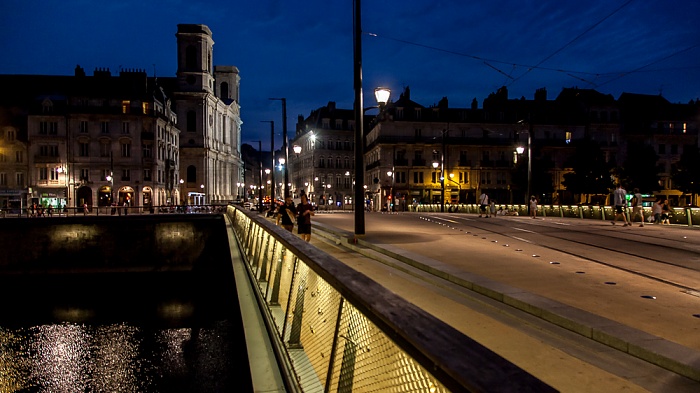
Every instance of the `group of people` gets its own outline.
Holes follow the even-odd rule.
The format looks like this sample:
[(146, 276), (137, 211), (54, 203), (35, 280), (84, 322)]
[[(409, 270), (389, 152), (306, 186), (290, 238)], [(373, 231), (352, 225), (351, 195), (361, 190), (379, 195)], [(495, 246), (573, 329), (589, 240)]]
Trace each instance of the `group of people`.
[[(485, 216), (487, 219), (491, 216), (506, 215), (518, 215), (518, 213), (513, 211), (503, 210), (503, 207), (499, 207), (499, 211), (496, 211), (496, 201), (492, 199), (490, 200), (488, 195), (483, 190), (479, 197), (479, 217)], [(533, 194), (530, 198), (528, 206), (529, 210), (530, 217), (536, 218), (537, 206), (538, 200)]]
[(49, 203), (46, 207), (36, 203), (31, 204), (27, 210), (30, 217), (45, 217), (47, 214), (49, 217), (53, 216), (54, 211), (54, 207)]
[[(643, 203), (642, 196), (638, 188), (633, 188), (633, 194), (629, 203), (632, 209), (632, 214), (629, 222), (626, 215), (627, 201), (627, 193), (620, 183), (618, 184), (613, 194), (615, 217), (611, 222), (614, 226), (620, 218), (624, 221), (624, 226), (631, 226), (639, 216), (640, 222), (639, 227), (644, 227), (645, 221), (643, 210)], [(660, 197), (658, 197), (652, 206), (652, 216), (651, 221), (655, 224), (670, 225), (671, 209), (668, 200)]]
[(292, 232), (296, 223), (298, 233), (304, 241), (309, 242), (311, 238), (311, 216), (315, 215), (313, 205), (310, 203), (306, 194), (302, 193), (300, 197), (302, 201), (297, 205), (295, 205), (291, 196), (286, 196), (284, 204), (279, 205), (276, 212), (276, 224), (291, 232)]

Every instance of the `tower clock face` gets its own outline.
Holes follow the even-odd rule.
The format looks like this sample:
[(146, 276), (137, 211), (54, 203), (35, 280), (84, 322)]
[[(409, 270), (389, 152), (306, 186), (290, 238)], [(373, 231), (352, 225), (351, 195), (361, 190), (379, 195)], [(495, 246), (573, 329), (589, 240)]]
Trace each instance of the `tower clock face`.
[(188, 84), (192, 85), (193, 84), (197, 81), (196, 80), (194, 76), (190, 75), (191, 76), (187, 76), (186, 80)]

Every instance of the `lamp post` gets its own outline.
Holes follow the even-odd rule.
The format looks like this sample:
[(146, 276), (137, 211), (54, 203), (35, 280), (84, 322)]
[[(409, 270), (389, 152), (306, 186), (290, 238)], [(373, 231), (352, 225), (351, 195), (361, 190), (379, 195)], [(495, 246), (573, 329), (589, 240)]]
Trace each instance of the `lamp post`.
[[(526, 124), (528, 125), (528, 129), (520, 132), (527, 133), (527, 154), (528, 158), (527, 175), (527, 192), (524, 198), (524, 203), (528, 206), (528, 201), (530, 197), (531, 192), (532, 172), (532, 161), (531, 154), (532, 138), (533, 126), (531, 122), (527, 122), (521, 119), (518, 123), (523, 125)], [(520, 146), (516, 148), (517, 153), (521, 155), (524, 151), (524, 147)]]
[(204, 184), (202, 184), (200, 185), (201, 193), (201, 204), (204, 205), (206, 204), (206, 200), (204, 192)]
[[(460, 202), (459, 198), (461, 197), (461, 184), (458, 182), (453, 180), (454, 175), (455, 177), (454, 173), (449, 173), (447, 180), (451, 181), (456, 184), (457, 184), (459, 192), (458, 201), (457, 200), (458, 204)], [(450, 199), (451, 201), (451, 198)]]
[[(183, 206), (184, 204), (184, 200), (183, 189), (184, 179), (180, 179), (179, 181), (180, 187), (179, 191), (180, 193), (180, 202)], [(239, 192), (238, 187), (237, 189), (237, 195)]]
[[(260, 122), (270, 123), (271, 127), (271, 137), (270, 141), (271, 157), (271, 162), (272, 168), (274, 168), (275, 164), (275, 160), (274, 139), (274, 121), (262, 121)], [(275, 197), (274, 187), (273, 186), (271, 193), (271, 200), (274, 201)], [(274, 171), (273, 169), (272, 173), (271, 180), (272, 184), (275, 184)]]
[[(353, 47), (353, 69), (354, 101), (355, 127), (356, 125), (355, 138), (355, 177), (356, 181), (364, 180), (364, 163), (363, 159), (364, 147), (364, 116), (362, 84), (362, 49), (361, 0), (354, 0)], [(364, 202), (363, 188), (355, 187), (355, 203), (356, 207), (354, 217), (354, 233), (356, 238), (365, 235), (365, 224), (364, 209), (361, 207)], [(378, 102), (387, 102), (390, 94), (390, 90), (385, 88), (379, 88), (375, 90), (375, 96)]]
[[(287, 134), (286, 111), (286, 98), (270, 98), (270, 100), (279, 100), (282, 102), (283, 118), (283, 130), (282, 153), (286, 162), (288, 162), (288, 147)], [(289, 196), (289, 178), (288, 169), (286, 166), (284, 169), (284, 185), (285, 183), (284, 192), (284, 197)]]
[(393, 212), (394, 210), (394, 206), (393, 191), (395, 176), (395, 172), (391, 171), (388, 171), (387, 174), (391, 179), (391, 184), (390, 188), (389, 199), (388, 197), (389, 202), (387, 207), (389, 212)]
[(302, 171), (302, 163), (300, 163), (299, 159), (299, 155), (302, 151), (302, 147), (299, 145), (294, 144), (293, 149), (294, 154), (295, 152), (296, 162), (296, 166), (297, 180), (296, 185), (300, 184), (301, 177)]

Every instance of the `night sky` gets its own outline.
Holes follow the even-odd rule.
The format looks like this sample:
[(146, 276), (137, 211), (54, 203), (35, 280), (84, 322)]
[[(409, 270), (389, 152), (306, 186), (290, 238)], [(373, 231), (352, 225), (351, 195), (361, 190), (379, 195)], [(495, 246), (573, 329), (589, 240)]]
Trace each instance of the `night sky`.
[[(388, 86), (395, 100), (404, 87), (410, 86), (412, 100), (429, 107), (447, 96), (450, 107), (468, 107), (475, 97), (480, 103), (501, 86), (508, 87), (510, 98), (533, 98), (536, 89), (545, 87), (551, 100), (565, 87), (593, 88), (617, 99), (622, 92), (662, 95), (670, 101), (685, 103), (700, 96), (700, 0), (608, 0), (600, 1), (538, 0), (364, 0), (362, 4), (363, 30), (363, 78), (365, 106), (375, 105), (372, 89), (377, 86)], [(334, 100), (341, 109), (353, 107), (353, 0), (131, 1), (66, 0), (62, 1), (8, 0), (0, 1), (0, 74), (72, 75), (78, 63), (90, 76), (96, 67), (110, 68), (114, 76), (121, 69), (144, 69), (150, 75), (175, 77), (177, 23), (207, 24), (214, 34), (214, 65), (234, 65), (240, 69), (243, 143), (260, 140), (269, 147), (270, 124), (262, 121), (274, 120), (277, 136), (275, 146), (281, 146), (282, 117), (281, 102), (268, 99), (281, 96), (287, 99), (287, 127), (292, 138), (298, 114), (307, 117), (311, 111)]]

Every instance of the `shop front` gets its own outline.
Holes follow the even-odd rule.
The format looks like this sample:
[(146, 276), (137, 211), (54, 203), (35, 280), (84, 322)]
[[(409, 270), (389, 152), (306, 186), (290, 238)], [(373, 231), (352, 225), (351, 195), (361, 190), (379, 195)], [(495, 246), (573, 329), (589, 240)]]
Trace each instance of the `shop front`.
[(32, 203), (34, 203), (47, 209), (50, 205), (54, 209), (63, 210), (67, 202), (65, 189), (48, 189), (36, 188), (34, 196), (32, 198)]

